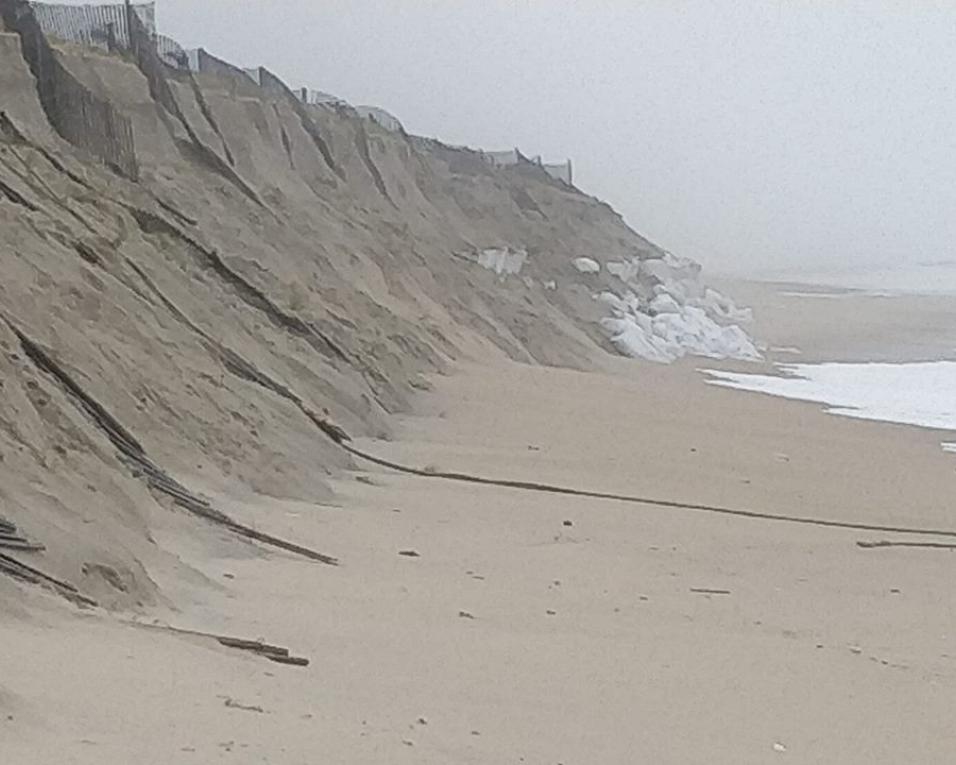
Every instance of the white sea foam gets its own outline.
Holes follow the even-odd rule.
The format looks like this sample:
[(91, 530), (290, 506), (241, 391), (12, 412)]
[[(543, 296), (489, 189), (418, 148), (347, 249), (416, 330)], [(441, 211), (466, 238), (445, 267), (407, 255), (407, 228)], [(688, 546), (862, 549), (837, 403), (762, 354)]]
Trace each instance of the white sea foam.
[[(956, 360), (912, 363), (856, 363), (782, 364), (777, 366), (784, 376), (746, 374), (702, 369), (709, 376), (711, 384), (826, 404), (828, 412), (851, 417), (900, 423), (956, 431)], [(956, 442), (942, 445), (948, 451), (956, 451)]]

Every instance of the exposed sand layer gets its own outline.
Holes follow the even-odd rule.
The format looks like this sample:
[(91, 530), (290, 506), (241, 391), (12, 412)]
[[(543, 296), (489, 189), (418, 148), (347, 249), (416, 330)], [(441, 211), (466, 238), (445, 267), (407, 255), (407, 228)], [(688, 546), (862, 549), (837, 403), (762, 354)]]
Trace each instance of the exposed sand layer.
[[(860, 549), (855, 542), (885, 536), (460, 484), (370, 470), (335, 482), (331, 505), (222, 498), (224, 506), (241, 518), (269, 516), (274, 528), (335, 550), (344, 564), (328, 569), (279, 555), (249, 555), (245, 546), (208, 530), (198, 534), (160, 523), (159, 541), (174, 539), (185, 561), (215, 583), (175, 591), (181, 611), (160, 616), (180, 626), (268, 639), (313, 659), (307, 669), (280, 666), (201, 640), (118, 625), (113, 618), (70, 615), (50, 599), (29, 621), (0, 621), (4, 724), (2, 743), (12, 762), (335, 762), (764, 763), (784, 756), (795, 761), (857, 763), (948, 762), (956, 750), (951, 714), (956, 698), (956, 618), (949, 593), (950, 551), (937, 549)], [(361, 448), (414, 464), (827, 518), (956, 527), (947, 498), (956, 487), (952, 457), (941, 453), (933, 431), (833, 418), (808, 405), (708, 387), (691, 369), (625, 362), (612, 374), (588, 374), (507, 364), (459, 369), (420, 401), (420, 415), (402, 420), (395, 442), (361, 441)]]

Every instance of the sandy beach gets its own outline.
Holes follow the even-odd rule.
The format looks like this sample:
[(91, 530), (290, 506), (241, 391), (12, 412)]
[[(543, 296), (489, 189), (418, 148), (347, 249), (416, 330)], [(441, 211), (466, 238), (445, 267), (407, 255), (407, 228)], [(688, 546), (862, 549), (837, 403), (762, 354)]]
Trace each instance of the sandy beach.
[(861, 8), (688, 8), (674, 4), (412, 3), (385, 11), (376, 3), (0, 2), (0, 765), (314, 765), (946, 764), (956, 762), (956, 616), (951, 583), (956, 551), (956, 262), (952, 258), (950, 99), (944, 99), (952, 10), (905, 14)]
[(950, 168), (956, 161), (947, 75), (954, 10), (697, 4), (409, 3), (390, 9), (374, 3), (0, 2), (0, 765), (341, 765), (943, 764), (956, 763), (956, 612), (951, 585), (956, 552), (956, 291)]
[[(30, 611), (0, 619), (0, 723), (5, 761), (24, 763), (565, 763), (943, 763), (956, 751), (951, 711), (956, 703), (956, 614), (948, 590), (953, 551), (928, 548), (860, 548), (856, 542), (889, 539), (951, 541), (711, 515), (703, 512), (473, 485), (405, 475), (360, 463), (333, 481), (334, 498), (319, 504), (280, 501), (261, 496), (215, 495), (218, 504), (248, 524), (333, 552), (342, 564), (331, 568), (260, 550), (172, 513), (151, 518), (154, 540), (201, 574), (187, 586), (157, 567), (150, 570), (171, 605), (123, 615), (79, 611), (35, 590), (26, 591)], [(587, 373), (517, 364), (497, 358), (461, 364), (415, 400), (415, 412), (396, 419), (394, 440), (360, 439), (359, 448), (408, 465), (824, 519), (911, 527), (956, 528), (948, 498), (956, 487), (956, 463), (939, 449), (938, 431), (833, 417), (810, 405), (706, 385), (697, 359), (670, 366), (610, 359), (603, 371)], [(312, 661), (308, 667), (283, 666), (200, 637), (129, 625), (125, 619), (275, 642)]]

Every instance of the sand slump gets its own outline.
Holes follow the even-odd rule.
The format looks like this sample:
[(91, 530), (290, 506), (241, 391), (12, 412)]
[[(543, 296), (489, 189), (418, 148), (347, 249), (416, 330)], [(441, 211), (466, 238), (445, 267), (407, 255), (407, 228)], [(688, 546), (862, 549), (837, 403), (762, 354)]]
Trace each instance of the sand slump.
[(178, 505), (205, 519), (221, 525), (244, 537), (327, 564), (336, 564), (334, 558), (242, 525), (223, 513), (213, 508), (210, 502), (189, 489), (152, 461), (139, 441), (101, 404), (95, 400), (44, 350), (20, 330), (4, 319), (17, 337), (24, 352), (37, 368), (51, 376), (63, 389), (78, 408), (82, 410), (98, 429), (102, 430), (117, 450), (121, 459), (137, 477), (143, 478), (151, 489), (171, 497)]
[(22, 46), (20, 36), (11, 32), (4, 32), (0, 26), (0, 92), (4, 93), (3, 110), (21, 125), (29, 125), (39, 136), (48, 134), (52, 132), (36, 93), (36, 83), (23, 56)]
[[(106, 99), (98, 96), (80, 82), (60, 61), (46, 39), (30, 5), (24, 0), (1, 0), (0, 15), (7, 29), (18, 34), (20, 50), (35, 79), (37, 95), (48, 122), (58, 134), (73, 145), (96, 157), (118, 173), (135, 180), (138, 173), (131, 122)], [(14, 51), (5, 51), (4, 58), (12, 57)]]

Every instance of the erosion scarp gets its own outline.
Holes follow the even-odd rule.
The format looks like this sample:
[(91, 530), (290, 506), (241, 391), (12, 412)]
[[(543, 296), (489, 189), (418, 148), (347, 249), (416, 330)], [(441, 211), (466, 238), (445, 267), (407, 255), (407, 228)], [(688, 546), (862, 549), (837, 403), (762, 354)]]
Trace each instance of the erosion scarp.
[[(142, 44), (113, 54), (59, 42), (48, 49), (73, 90), (100, 108), (96, 122), (69, 130), (128, 123), (135, 146), (135, 163), (109, 164), (109, 135), (70, 142), (56, 99), (48, 97), (48, 69), (39, 80), (28, 59), (37, 48), (19, 0), (0, 0), (8, 31), (0, 33), (0, 353), (0, 514), (47, 548), (36, 559), (45, 571), (112, 607), (141, 607), (161, 596), (148, 573), (153, 562), (175, 558), (151, 539), (152, 514), (190, 508), (190, 523), (218, 522), (245, 543), (270, 537), (268, 516), (251, 536), (212, 506), (202, 490), (313, 500), (329, 495), (322, 477), (350, 465), (349, 457), (315, 427), (333, 421), (352, 434), (388, 435), (388, 414), (406, 409), (410, 393), (454, 359), (497, 353), (528, 362), (585, 367), (610, 349), (593, 295), (609, 284), (610, 273), (583, 280), (573, 261), (583, 256), (630, 263), (663, 258), (663, 252), (631, 230), (610, 207), (527, 163), (505, 168), (488, 165), (480, 153), (385, 129), (346, 107), (326, 108), (302, 103), (274, 74), (260, 69), (257, 80), (206, 53), (203, 72), (173, 70)], [(505, 246), (528, 254), (520, 273), (506, 277), (478, 265), (480, 252)]]

